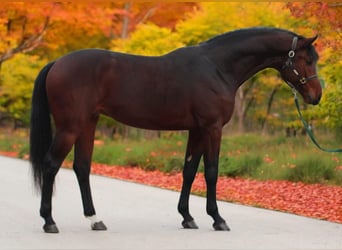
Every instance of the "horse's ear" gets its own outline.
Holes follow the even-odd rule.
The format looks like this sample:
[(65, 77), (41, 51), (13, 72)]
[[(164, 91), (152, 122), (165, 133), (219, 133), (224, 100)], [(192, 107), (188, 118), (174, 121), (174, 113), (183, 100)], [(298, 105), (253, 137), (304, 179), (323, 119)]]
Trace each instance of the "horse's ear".
[(318, 37), (318, 35), (313, 36), (315, 37), (307, 38), (303, 38), (301, 44), (300, 42), (300, 47), (303, 48), (304, 48), (312, 44), (313, 44), (313, 43)]

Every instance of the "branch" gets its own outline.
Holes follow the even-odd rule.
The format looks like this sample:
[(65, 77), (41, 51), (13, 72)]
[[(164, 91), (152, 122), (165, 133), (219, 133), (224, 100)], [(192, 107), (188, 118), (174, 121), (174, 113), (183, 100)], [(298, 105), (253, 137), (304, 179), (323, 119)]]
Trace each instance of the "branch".
[(333, 8), (342, 6), (342, 3), (332, 3), (328, 4), (328, 6)]
[[(25, 37), (24, 33), (22, 39), (22, 40), (16, 48), (11, 49), (7, 50), (4, 54), (0, 55), (0, 64), (6, 60), (12, 58), (15, 54), (20, 53), (26, 53), (31, 51), (38, 47), (41, 43), (42, 39), (45, 34), (47, 29), (48, 29), (50, 21), (50, 16), (47, 16), (44, 23), (43, 28), (36, 34), (29, 37)], [(25, 29), (25, 27), (22, 28)]]

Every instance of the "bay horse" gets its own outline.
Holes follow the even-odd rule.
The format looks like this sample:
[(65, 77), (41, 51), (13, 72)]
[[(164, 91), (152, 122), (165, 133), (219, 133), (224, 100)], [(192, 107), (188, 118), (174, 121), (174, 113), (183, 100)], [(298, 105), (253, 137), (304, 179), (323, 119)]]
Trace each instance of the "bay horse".
[[(282, 79), (299, 92), (306, 103), (315, 105), (319, 103), (322, 92), (320, 82), (316, 74), (316, 63), (319, 57), (313, 45), (317, 37), (307, 38), (286, 30), (271, 28), (257, 27), (228, 32), (194, 46), (180, 48), (161, 56), (152, 57), (127, 54), (98, 49), (88, 49), (72, 52), (45, 66), (38, 75), (34, 87), (32, 101), (30, 141), (30, 160), (33, 171), (34, 182), (41, 192), (41, 201), (40, 214), (45, 221), (43, 228), (46, 233), (58, 233), (58, 229), (52, 215), (52, 198), (54, 179), (65, 157), (74, 145), (74, 160), (73, 167), (79, 183), (85, 217), (90, 218), (92, 230), (106, 230), (105, 224), (96, 217), (89, 181), (95, 129), (100, 113), (125, 124), (139, 128), (154, 130), (188, 130), (188, 140), (184, 161), (183, 182), (177, 211), (183, 216), (182, 227), (187, 228), (198, 228), (189, 211), (189, 194), (200, 160), (203, 156), (207, 189), (206, 211), (214, 220), (214, 230), (231, 230), (219, 213), (216, 198), (216, 187), (218, 175), (219, 156), (222, 128), (230, 119), (233, 112), (235, 95), (239, 87), (249, 78), (259, 71), (269, 67), (279, 71)], [(50, 113), (54, 122), (54, 129), (52, 129)]]

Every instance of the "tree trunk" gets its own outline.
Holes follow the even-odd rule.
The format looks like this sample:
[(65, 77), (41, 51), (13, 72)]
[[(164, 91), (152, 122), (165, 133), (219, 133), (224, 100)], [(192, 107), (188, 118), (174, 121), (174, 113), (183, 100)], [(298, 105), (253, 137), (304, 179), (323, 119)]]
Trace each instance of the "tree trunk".
[(238, 133), (239, 132), (241, 133), (245, 131), (244, 124), (244, 112), (245, 108), (244, 97), (244, 92), (242, 88), (239, 88), (239, 89), (237, 92), (235, 100), (235, 111), (237, 118)]
[(266, 132), (266, 122), (269, 115), (271, 111), (271, 108), (273, 103), (274, 97), (279, 88), (280, 88), (281, 84), (279, 84), (275, 86), (271, 93), (270, 97), (268, 101), (266, 113), (264, 120), (262, 122), (262, 127), (261, 125), (262, 133), (263, 134), (267, 133)]
[[(128, 14), (124, 15), (123, 20), (123, 21), (121, 37), (123, 39), (127, 38), (128, 34), (129, 28), (130, 19)], [(124, 8), (126, 12), (127, 13), (129, 13), (131, 7), (131, 3), (130, 2), (126, 2), (124, 6)]]

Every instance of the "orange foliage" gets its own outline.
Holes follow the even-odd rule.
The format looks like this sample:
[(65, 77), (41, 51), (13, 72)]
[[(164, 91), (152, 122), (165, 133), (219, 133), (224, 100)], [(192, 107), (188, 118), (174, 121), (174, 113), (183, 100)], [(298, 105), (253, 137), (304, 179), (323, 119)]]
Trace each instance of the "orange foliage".
[(51, 3), (42, 3), (38, 5), (32, 2), (5, 2), (1, 4), (0, 19), (0, 63), (10, 58), (17, 53), (30, 51), (39, 46), (42, 38), (50, 22), (49, 16), (51, 9)]
[(135, 23), (139, 23), (143, 20), (150, 22), (152, 22), (161, 27), (167, 27), (173, 29), (177, 23), (179, 21), (187, 17), (187, 13), (192, 11), (198, 8), (199, 4), (195, 2), (150, 2), (148, 3), (137, 3), (135, 4), (138, 11), (135, 17)]
[(316, 30), (317, 34), (322, 34), (327, 39), (319, 39), (316, 45), (320, 51), (324, 47), (330, 47), (338, 50), (341, 46), (342, 34), (341, 35), (342, 23), (342, 3), (316, 2), (294, 2), (292, 3), (288, 3), (287, 6), (290, 10), (292, 14), (296, 17), (300, 19), (306, 20), (313, 30)]
[(151, 21), (159, 25), (173, 28), (178, 20), (184, 18), (184, 14), (198, 4), (194, 3), (157, 3), (153, 2), (145, 3), (132, 3), (128, 5), (122, 2), (36, 2), (26, 1), (24, 2), (5, 2), (1, 4), (0, 19), (0, 63), (10, 58), (17, 53), (26, 52), (30, 51), (43, 44), (43, 37), (47, 41), (49, 49), (55, 49), (68, 43), (67, 39), (72, 36), (76, 37), (81, 35), (90, 36), (101, 35), (111, 39), (123, 36), (124, 22), (128, 23), (126, 34), (135, 29), (139, 23)]

